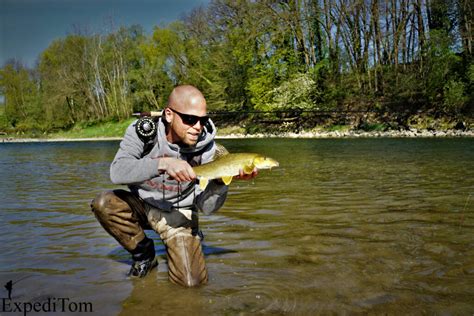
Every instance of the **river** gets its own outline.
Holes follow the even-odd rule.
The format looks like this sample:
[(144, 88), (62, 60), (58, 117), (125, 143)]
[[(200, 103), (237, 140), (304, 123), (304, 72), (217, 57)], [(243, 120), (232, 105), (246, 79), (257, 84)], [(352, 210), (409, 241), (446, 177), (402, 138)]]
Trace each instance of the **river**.
[[(281, 166), (270, 171), (263, 169), (254, 181), (232, 181), (227, 201), (219, 212), (199, 218), (205, 237), (204, 250), (209, 271), (209, 285), (193, 289), (183, 289), (168, 282), (165, 251), (156, 233), (148, 234), (154, 239), (159, 261), (159, 267), (144, 279), (131, 280), (126, 277), (130, 262), (129, 256), (100, 226), (90, 211), (89, 202), (98, 192), (119, 187), (110, 183), (108, 169), (119, 142), (99, 142), (0, 144), (0, 281), (1, 315), (14, 315), (14, 307), (42, 309), (40, 313), (47, 314), (54, 308), (57, 313), (64, 311), (79, 315), (166, 315), (197, 314), (214, 315), (295, 314), (299, 315), (336, 313), (441, 314), (473, 314), (474, 307), (474, 138), (428, 139), (256, 139), (219, 141), (232, 152), (258, 152), (279, 160)], [(11, 301), (4, 286), (12, 280)]]

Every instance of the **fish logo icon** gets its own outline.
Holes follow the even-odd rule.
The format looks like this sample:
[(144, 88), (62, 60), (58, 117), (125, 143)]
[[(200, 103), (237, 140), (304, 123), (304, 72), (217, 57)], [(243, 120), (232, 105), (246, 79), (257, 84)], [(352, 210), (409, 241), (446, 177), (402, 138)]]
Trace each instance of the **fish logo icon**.
[(13, 281), (11, 280), (7, 282), (4, 286), (5, 288), (8, 292), (8, 299), (12, 300), (11, 299), (11, 296), (13, 288)]

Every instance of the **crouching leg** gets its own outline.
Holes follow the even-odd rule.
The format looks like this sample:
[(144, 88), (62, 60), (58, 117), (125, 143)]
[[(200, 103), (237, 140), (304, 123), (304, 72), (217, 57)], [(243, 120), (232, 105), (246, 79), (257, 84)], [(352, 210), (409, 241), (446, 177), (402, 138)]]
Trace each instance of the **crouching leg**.
[(182, 232), (178, 232), (173, 236), (165, 240), (168, 260), (169, 278), (171, 282), (187, 287), (192, 287), (207, 283), (208, 276), (201, 244), (200, 237), (198, 236), (194, 236), (188, 232), (184, 231)]
[(152, 269), (157, 266), (157, 261), (155, 257), (154, 241), (146, 237), (143, 228), (147, 226), (146, 209), (141, 201), (128, 191), (122, 190), (115, 190), (101, 193), (91, 202), (91, 208), (99, 222), (107, 232), (117, 240), (124, 248), (130, 252), (134, 261), (128, 275), (133, 276), (143, 277)]
[(186, 287), (192, 287), (206, 284), (208, 280), (208, 275), (201, 244), (201, 239), (197, 233), (197, 214), (193, 214), (193, 219), (178, 227), (172, 227), (182, 223), (176, 220), (176, 212), (171, 219), (165, 212), (160, 212), (163, 214), (151, 214), (151, 219), (149, 213), (149, 218), (153, 228), (159, 233), (162, 240), (166, 247), (168, 263), (168, 268), (169, 280), (173, 283)]

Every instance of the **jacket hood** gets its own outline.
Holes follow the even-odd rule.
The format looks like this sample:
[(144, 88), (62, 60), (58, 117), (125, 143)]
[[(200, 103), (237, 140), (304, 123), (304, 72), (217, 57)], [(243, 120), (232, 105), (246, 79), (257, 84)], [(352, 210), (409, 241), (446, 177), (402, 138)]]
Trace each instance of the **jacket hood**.
[(158, 124), (158, 130), (156, 138), (160, 148), (164, 148), (168, 147), (172, 151), (185, 154), (196, 153), (202, 151), (213, 141), (216, 134), (216, 128), (214, 124), (211, 119), (208, 120), (201, 133), (195, 146), (190, 146), (182, 147), (176, 144), (169, 143), (166, 139), (166, 128), (163, 117), (160, 117)]

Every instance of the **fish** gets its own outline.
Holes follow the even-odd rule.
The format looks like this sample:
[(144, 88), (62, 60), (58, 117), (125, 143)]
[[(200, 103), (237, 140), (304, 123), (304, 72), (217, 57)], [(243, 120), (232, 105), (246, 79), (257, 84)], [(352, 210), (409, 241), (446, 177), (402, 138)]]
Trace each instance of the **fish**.
[(216, 179), (221, 179), (225, 185), (229, 185), (234, 177), (238, 175), (241, 168), (245, 174), (251, 174), (255, 168), (260, 169), (270, 169), (274, 167), (278, 167), (279, 163), (275, 159), (255, 153), (226, 153), (219, 156), (214, 160), (208, 163), (194, 167), (192, 167), (199, 181), (199, 187), (203, 190), (207, 187), (209, 180)]

